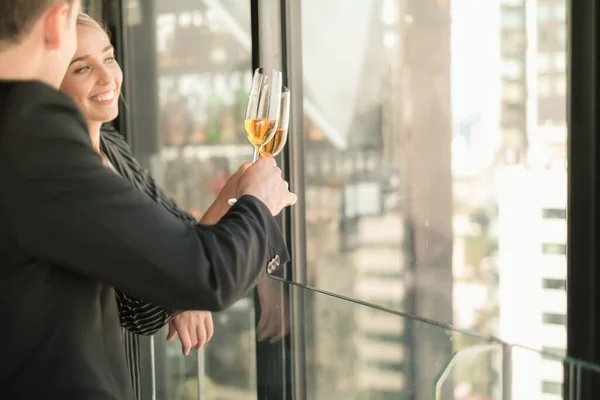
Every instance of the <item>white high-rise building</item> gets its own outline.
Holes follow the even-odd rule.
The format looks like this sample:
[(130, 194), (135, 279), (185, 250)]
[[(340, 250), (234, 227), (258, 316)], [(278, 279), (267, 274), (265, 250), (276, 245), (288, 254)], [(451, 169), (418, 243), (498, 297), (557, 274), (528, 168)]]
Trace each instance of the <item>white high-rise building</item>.
[[(501, 43), (504, 74), (502, 78), (503, 91), (501, 125), (506, 134), (514, 133), (525, 152), (515, 165), (502, 167), (497, 172), (496, 186), (498, 195), (498, 232), (499, 318), (499, 336), (509, 342), (523, 345), (563, 357), (566, 347), (566, 239), (567, 235), (566, 214), (567, 191), (566, 154), (566, 31), (566, 0), (501, 0)], [(513, 356), (513, 399), (562, 399), (563, 365), (557, 359), (518, 349)], [(520, 123), (526, 130), (516, 130), (516, 122)], [(509, 135), (505, 135), (506, 143), (512, 143)]]
[[(510, 166), (500, 170), (497, 178), (499, 215), (498, 222), (499, 261), (499, 336), (511, 343), (516, 343), (549, 353), (564, 355), (566, 344), (566, 203), (567, 194), (566, 171), (559, 169), (534, 169), (523, 166)], [(513, 399), (562, 399), (563, 366), (560, 361), (524, 350), (515, 350), (513, 357)]]

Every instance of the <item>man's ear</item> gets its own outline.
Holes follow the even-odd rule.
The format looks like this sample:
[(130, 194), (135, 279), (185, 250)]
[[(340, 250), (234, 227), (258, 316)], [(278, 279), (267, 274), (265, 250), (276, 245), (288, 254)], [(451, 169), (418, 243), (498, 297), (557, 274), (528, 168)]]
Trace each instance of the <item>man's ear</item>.
[(69, 25), (70, 10), (70, 6), (65, 3), (50, 6), (43, 17), (45, 42), (48, 49), (53, 50), (60, 48), (64, 39), (64, 34)]

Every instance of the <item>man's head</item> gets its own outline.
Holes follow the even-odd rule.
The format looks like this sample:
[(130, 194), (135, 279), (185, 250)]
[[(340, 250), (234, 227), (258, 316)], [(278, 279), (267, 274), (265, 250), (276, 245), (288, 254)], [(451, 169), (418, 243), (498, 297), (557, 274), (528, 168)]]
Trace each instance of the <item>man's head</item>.
[(75, 26), (76, 18), (80, 10), (80, 0), (0, 0), (0, 55), (2, 62), (0, 66), (0, 78), (31, 79), (39, 79), (57, 87), (60, 83), (76, 48), (76, 33)]

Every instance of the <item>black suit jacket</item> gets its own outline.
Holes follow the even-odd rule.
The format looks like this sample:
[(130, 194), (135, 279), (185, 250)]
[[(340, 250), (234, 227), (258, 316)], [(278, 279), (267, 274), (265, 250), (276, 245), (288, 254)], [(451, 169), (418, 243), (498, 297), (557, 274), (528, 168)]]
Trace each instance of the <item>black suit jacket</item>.
[(241, 298), (275, 267), (290, 260), (283, 239), (275, 221), (264, 204), (251, 196), (243, 196), (215, 226), (189, 225), (175, 217), (120, 177), (104, 167), (91, 145), (84, 119), (68, 97), (41, 83), (2, 81), (0, 88), (0, 312), (6, 325), (0, 332), (0, 399), (131, 399), (131, 393), (124, 360), (114, 288), (171, 309), (222, 310)]

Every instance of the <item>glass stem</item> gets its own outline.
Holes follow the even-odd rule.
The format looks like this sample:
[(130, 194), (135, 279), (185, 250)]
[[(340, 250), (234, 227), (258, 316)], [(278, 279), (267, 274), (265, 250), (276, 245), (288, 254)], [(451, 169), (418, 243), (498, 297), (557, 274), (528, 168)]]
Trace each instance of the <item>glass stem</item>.
[(253, 160), (252, 161), (253, 163), (257, 161), (259, 157), (260, 153), (260, 148), (262, 147), (254, 146)]

